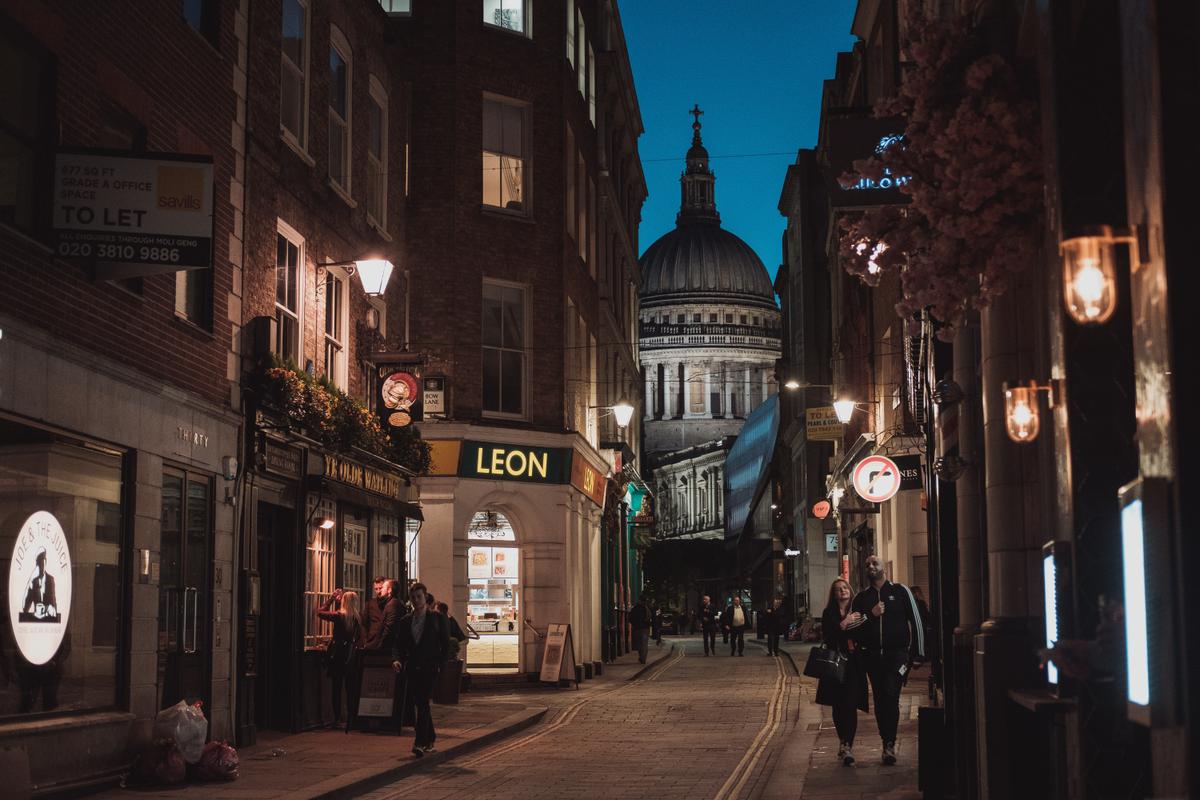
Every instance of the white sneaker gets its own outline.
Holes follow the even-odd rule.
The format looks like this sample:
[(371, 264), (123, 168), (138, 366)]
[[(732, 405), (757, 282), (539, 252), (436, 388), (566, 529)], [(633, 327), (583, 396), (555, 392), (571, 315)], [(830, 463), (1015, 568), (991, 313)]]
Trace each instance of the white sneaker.
[(855, 758), (852, 753), (852, 746), (848, 744), (844, 744), (842, 748), (841, 755), (842, 761), (844, 766), (849, 767), (855, 763)]

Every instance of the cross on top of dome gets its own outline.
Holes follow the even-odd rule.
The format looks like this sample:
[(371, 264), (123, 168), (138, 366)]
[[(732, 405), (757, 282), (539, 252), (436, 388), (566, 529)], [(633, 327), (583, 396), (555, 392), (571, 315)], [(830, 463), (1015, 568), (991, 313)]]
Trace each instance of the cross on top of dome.
[(696, 146), (701, 144), (701, 138), (700, 136), (701, 124), (698, 118), (705, 113), (699, 108), (698, 104), (694, 104), (694, 107), (688, 113), (694, 116), (694, 121), (692, 125), (693, 131), (693, 145)]

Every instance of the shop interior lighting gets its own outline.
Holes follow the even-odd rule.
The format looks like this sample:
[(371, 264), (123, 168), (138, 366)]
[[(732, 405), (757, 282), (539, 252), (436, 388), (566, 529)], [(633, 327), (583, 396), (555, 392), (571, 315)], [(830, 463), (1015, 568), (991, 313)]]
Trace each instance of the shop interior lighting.
[(318, 518), (314, 523), (316, 527), (325, 530), (330, 530), (334, 528), (336, 523), (333, 519), (327, 518)]
[(1148, 261), (1147, 248), (1138, 228), (1113, 230), (1110, 226), (1095, 226), (1085, 230), (1079, 235), (1064, 239), (1060, 245), (1063, 270), (1063, 295), (1065, 308), (1075, 322), (1086, 325), (1102, 324), (1110, 319), (1117, 305), (1117, 286), (1115, 257), (1117, 244), (1129, 245), (1131, 258), (1143, 264)]
[(1038, 400), (1038, 392), (1046, 392), (1050, 409), (1062, 401), (1062, 384), (1060, 380), (1054, 379), (1044, 386), (1035, 381), (1013, 384), (1003, 383), (1005, 402), (1005, 417), (1006, 431), (1010, 439), (1017, 443), (1026, 443), (1036, 440), (1040, 430), (1040, 408)]
[[(1047, 649), (1053, 649), (1060, 637), (1059, 628), (1056, 576), (1055, 560), (1052, 548), (1043, 548), (1043, 557), (1045, 640)], [(1048, 661), (1046, 665), (1047, 681), (1054, 686), (1059, 684), (1059, 671), (1053, 661)]]

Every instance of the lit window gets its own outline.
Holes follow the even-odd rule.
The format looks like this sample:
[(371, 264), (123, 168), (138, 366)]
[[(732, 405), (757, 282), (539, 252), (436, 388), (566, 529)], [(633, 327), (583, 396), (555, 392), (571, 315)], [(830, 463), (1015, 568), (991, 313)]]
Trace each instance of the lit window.
[(484, 412), (519, 416), (524, 414), (526, 326), (526, 289), (514, 285), (485, 282), (483, 288), (483, 387), (482, 407)]
[(381, 6), (386, 13), (390, 15), (403, 16), (411, 15), (411, 0), (379, 0)]
[(388, 152), (388, 103), (387, 96), (382, 84), (372, 75), (369, 82), (368, 115), (369, 125), (367, 147), (367, 181), (366, 212), (371, 220), (382, 230), (386, 232)]
[(336, 27), (331, 27), (329, 117), (329, 175), (333, 183), (349, 193), (351, 183), (350, 158), (350, 146), (352, 138), (351, 123), (351, 69), (352, 57), (348, 41)]
[(366, 594), (367, 584), (367, 525), (363, 522), (351, 521), (347, 518), (342, 527), (342, 576), (340, 584), (346, 591), (352, 591), (358, 594), (360, 606), (368, 599)]
[(483, 153), (482, 163), (483, 203), (489, 206), (516, 211), (524, 211), (523, 199), (525, 192), (524, 147), (525, 108), (519, 105), (492, 98), (485, 98), (483, 102)]
[(285, 133), (303, 148), (306, 144), (308, 85), (308, 10), (304, 0), (283, 0), (282, 26), (281, 79), (281, 125)]
[(528, 15), (528, 0), (484, 0), (483, 7), (483, 20), (485, 24), (511, 31), (528, 35), (527, 25)]
[(276, 296), (275, 315), (277, 326), (274, 351), (280, 358), (300, 365), (299, 341), (301, 281), (303, 274), (303, 239), (294, 231), (280, 222), (277, 234)]
[(304, 612), (305, 616), (304, 645), (305, 650), (323, 649), (328, 643), (332, 635), (332, 623), (320, 619), (317, 614), (321, 607), (332, 595), (336, 580), (336, 536), (334, 527), (325, 528), (320, 525), (319, 521), (336, 519), (336, 506), (332, 500), (325, 499), (318, 503), (315, 495), (310, 495), (308, 517), (311, 521), (308, 527), (305, 557)]
[(589, 110), (589, 118), (594, 126), (596, 122), (596, 89), (595, 66), (595, 56), (591, 43), (587, 45), (588, 61), (587, 65), (588, 71), (588, 80), (587, 99)]
[(347, 282), (344, 272), (331, 268), (326, 273), (324, 293), (325, 304), (324, 355), (325, 374), (329, 381), (343, 390), (347, 389), (346, 327), (347, 319), (346, 310), (346, 292)]

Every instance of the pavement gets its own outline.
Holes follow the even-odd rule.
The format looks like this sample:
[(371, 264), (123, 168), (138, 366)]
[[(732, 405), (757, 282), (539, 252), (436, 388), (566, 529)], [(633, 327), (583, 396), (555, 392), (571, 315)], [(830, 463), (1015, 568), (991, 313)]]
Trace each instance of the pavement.
[(704, 656), (700, 637), (667, 637), (644, 667), (629, 655), (605, 667), (604, 675), (573, 688), (512, 687), (464, 695), (460, 706), (434, 706), (439, 735), (437, 752), (420, 760), (410, 757), (411, 731), (396, 735), (322, 731), (281, 737), (241, 752), (241, 778), (228, 784), (201, 784), (163, 790), (111, 790), (100, 798), (189, 797), (234, 800), (361, 797), (365, 800), (438, 799), (537, 800), (573, 797), (627, 799), (648, 797), (705, 800), (808, 798), (815, 800), (917, 800), (916, 713), (927, 700), (927, 668), (915, 670), (901, 700), (899, 764), (883, 767), (873, 716), (860, 715), (855, 765), (847, 769), (836, 758), (838, 740), (828, 708), (814, 705), (816, 682), (799, 674), (811, 645), (784, 643), (784, 657), (767, 657), (764, 642), (748, 639), (744, 657), (730, 657), (719, 644), (717, 656)]

